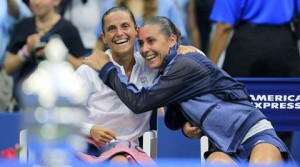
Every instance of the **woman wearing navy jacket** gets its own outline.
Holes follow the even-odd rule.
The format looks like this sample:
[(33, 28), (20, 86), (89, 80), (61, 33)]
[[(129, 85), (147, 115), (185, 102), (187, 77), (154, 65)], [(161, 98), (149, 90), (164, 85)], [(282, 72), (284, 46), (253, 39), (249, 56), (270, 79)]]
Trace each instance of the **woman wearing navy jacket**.
[(201, 129), (202, 133), (206, 135), (216, 148), (215, 151), (206, 153), (207, 162), (211, 162), (237, 164), (245, 163), (258, 164), (277, 164), (286, 161), (293, 162), (292, 157), (284, 143), (278, 138), (271, 124), (261, 112), (253, 106), (243, 84), (236, 81), (226, 73), (213, 64), (212, 62), (200, 53), (195, 52), (179, 55), (176, 54), (180, 32), (170, 20), (164, 17), (157, 16), (146, 21), (139, 29), (139, 37), (140, 51), (143, 57), (147, 60), (149, 67), (161, 70), (162, 74), (150, 85), (139, 90), (134, 84), (128, 82), (126, 77), (122, 76), (120, 69), (113, 65), (105, 54), (94, 55), (86, 58), (84, 62), (99, 72), (99, 77), (103, 80), (105, 84), (115, 90), (120, 98), (134, 113), (139, 114), (158, 107), (166, 106), (166, 118), (165, 123), (172, 129), (177, 129), (184, 125), (187, 121)]

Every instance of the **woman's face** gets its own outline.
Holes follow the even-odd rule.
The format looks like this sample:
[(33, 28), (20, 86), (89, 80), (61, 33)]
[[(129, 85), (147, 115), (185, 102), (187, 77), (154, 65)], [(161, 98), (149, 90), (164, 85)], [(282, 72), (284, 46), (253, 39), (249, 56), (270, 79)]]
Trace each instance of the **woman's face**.
[(139, 41), (140, 47), (140, 51), (141, 55), (145, 58), (150, 68), (156, 69), (163, 68), (163, 61), (166, 56), (169, 52), (170, 48), (175, 45), (176, 41), (176, 35), (172, 35), (169, 37), (160, 32), (162, 27), (158, 24), (147, 24), (139, 29), (138, 34)]
[(54, 8), (59, 5), (60, 1), (61, 0), (30, 0), (30, 7), (35, 16), (44, 16), (48, 14), (49, 12), (54, 11), (56, 10)]
[(108, 44), (112, 51), (114, 53), (118, 55), (126, 54), (131, 53), (133, 52), (134, 44), (137, 33), (134, 23), (131, 18), (129, 13), (125, 11), (117, 11), (109, 14), (104, 18), (104, 27), (103, 32), (104, 30), (105, 34), (102, 34), (102, 38), (104, 42), (104, 43)]

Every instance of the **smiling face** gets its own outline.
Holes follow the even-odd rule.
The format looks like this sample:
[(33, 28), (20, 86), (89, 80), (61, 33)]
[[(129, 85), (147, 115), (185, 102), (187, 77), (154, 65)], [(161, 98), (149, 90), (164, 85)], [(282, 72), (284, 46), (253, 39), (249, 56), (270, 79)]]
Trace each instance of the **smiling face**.
[(134, 23), (131, 18), (129, 13), (125, 11), (118, 11), (110, 13), (104, 17), (104, 28), (103, 30), (105, 34), (102, 34), (102, 38), (104, 43), (108, 44), (111, 49), (113, 54), (118, 55), (122, 55), (133, 54), (135, 37), (136, 37), (137, 33)]
[(172, 34), (170, 37), (167, 36), (162, 33), (161, 32), (162, 27), (158, 24), (149, 24), (142, 26), (139, 30), (138, 39), (139, 37), (140, 51), (141, 55), (145, 58), (150, 68), (156, 69), (163, 68), (163, 61), (167, 54), (169, 53), (169, 49), (175, 45), (176, 41), (176, 36)]

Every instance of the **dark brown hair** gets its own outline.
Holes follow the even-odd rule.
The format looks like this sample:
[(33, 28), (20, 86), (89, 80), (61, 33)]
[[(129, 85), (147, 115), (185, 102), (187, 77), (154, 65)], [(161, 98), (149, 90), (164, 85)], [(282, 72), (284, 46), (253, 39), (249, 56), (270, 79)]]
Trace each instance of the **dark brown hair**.
[(169, 37), (173, 34), (177, 37), (177, 41), (178, 43), (181, 37), (181, 32), (175, 25), (171, 20), (166, 17), (162, 16), (156, 16), (147, 20), (143, 23), (141, 27), (142, 27), (149, 24), (158, 24), (162, 27), (161, 28), (160, 32), (166, 36)]
[(133, 14), (127, 7), (121, 6), (116, 6), (114, 7), (113, 7), (106, 11), (103, 16), (101, 22), (102, 20), (102, 31), (104, 35), (105, 33), (105, 29), (104, 31), (105, 24), (104, 20), (106, 16), (110, 14), (111, 13), (120, 11), (127, 12), (130, 16), (130, 17), (134, 24), (135, 28), (137, 28), (136, 22)]

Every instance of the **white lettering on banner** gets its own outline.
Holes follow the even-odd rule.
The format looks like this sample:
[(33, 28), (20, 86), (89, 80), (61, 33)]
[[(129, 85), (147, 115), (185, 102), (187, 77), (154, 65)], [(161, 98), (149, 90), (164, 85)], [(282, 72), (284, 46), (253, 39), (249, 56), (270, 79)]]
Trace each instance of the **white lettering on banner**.
[(250, 95), (252, 102), (255, 106), (256, 108), (261, 109), (300, 109), (300, 95)]
[(287, 101), (300, 102), (300, 95), (250, 95), (251, 99), (254, 101)]

